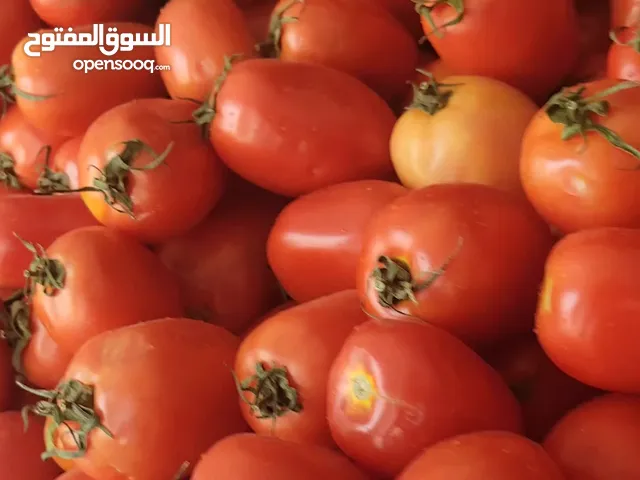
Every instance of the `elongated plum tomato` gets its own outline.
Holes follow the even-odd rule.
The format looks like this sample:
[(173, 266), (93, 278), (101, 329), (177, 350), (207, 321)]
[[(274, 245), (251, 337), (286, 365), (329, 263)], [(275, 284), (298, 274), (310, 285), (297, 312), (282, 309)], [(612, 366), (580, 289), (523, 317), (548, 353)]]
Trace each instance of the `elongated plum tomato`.
[(62, 2), (55, 0), (30, 0), (31, 6), (42, 20), (50, 25), (58, 27), (75, 27), (81, 25), (90, 25), (97, 23), (130, 21), (135, 20), (137, 16), (143, 9), (146, 3), (154, 3), (143, 0), (103, 0), (88, 2), (84, 0), (66, 0)]
[(517, 401), (499, 375), (474, 352), (450, 334), (432, 325), (424, 323), (371, 320), (355, 329), (345, 342), (332, 367), (328, 382), (327, 417), (333, 438), (341, 449), (362, 466), (387, 478), (395, 476), (426, 447), (454, 435), (483, 430), (504, 430), (517, 432), (521, 431), (521, 414)]
[(636, 26), (640, 21), (640, 0), (610, 0), (611, 12), (611, 28), (617, 28), (623, 26)]
[[(226, 170), (207, 141), (202, 137), (195, 124), (175, 123), (189, 118), (194, 105), (186, 100), (144, 99), (122, 104), (101, 115), (90, 127), (84, 135), (78, 156), (79, 187), (95, 187), (97, 181), (103, 190), (83, 192), (82, 196), (88, 208), (100, 223), (136, 237), (145, 242), (157, 242), (185, 233), (205, 218), (222, 196)], [(115, 181), (105, 181), (105, 171), (123, 161), (132, 168), (119, 168), (126, 181), (123, 188)], [(105, 190), (115, 204), (111, 206), (104, 195)]]
[(461, 435), (448, 439), (428, 448), (419, 456), (398, 476), (396, 480), (516, 480), (566, 480), (560, 469), (540, 445), (522, 436), (509, 432), (487, 431)]
[(554, 428), (542, 445), (555, 461), (560, 465), (568, 479), (609, 480), (616, 479), (632, 480), (640, 477), (640, 462), (638, 462), (636, 446), (640, 443), (640, 399), (636, 396), (616, 394), (608, 394), (583, 404), (565, 416)]
[[(521, 156), (521, 176), (524, 189), (533, 206), (550, 223), (565, 233), (588, 228), (607, 227), (640, 227), (640, 176), (636, 175), (640, 159), (640, 132), (637, 115), (640, 105), (640, 89), (634, 84), (611, 79), (603, 79), (563, 90), (552, 98), (546, 107), (537, 113), (524, 135)], [(615, 146), (619, 141), (625, 149)]]
[(43, 24), (26, 0), (3, 0), (2, 13), (0, 17), (0, 29), (3, 33), (3, 38), (0, 44), (0, 65), (6, 65), (10, 63), (13, 49), (18, 42), (29, 33), (37, 31)]
[(249, 30), (241, 11), (232, 0), (170, 0), (162, 10), (155, 25), (171, 24), (171, 45), (156, 46), (155, 52), (158, 63), (171, 67), (160, 72), (169, 93), (173, 98), (190, 98), (204, 101), (211, 92), (216, 78), (222, 73), (224, 66), (224, 57), (236, 54), (247, 56), (254, 56), (254, 39)]
[(357, 283), (364, 308), (375, 318), (402, 319), (411, 317), (427, 321), (453, 333), (473, 346), (492, 343), (515, 333), (523, 333), (531, 329), (536, 305), (539, 284), (543, 276), (544, 262), (553, 242), (550, 229), (523, 199), (497, 189), (477, 184), (442, 184), (416, 190), (397, 199), (374, 215), (367, 228), (357, 274)]
[[(417, 42), (392, 14), (374, 1), (350, 0), (307, 0), (303, 3), (281, 0), (274, 9), (270, 40), (274, 55), (285, 61), (308, 62), (324, 65), (353, 75), (369, 86), (388, 102), (403, 94), (408, 79), (412, 76), (418, 60)], [(286, 18), (296, 18), (296, 22), (286, 22)]]
[(490, 77), (503, 81), (521, 90), (536, 100), (545, 101), (548, 94), (560, 84), (564, 76), (570, 72), (578, 56), (579, 48), (578, 41), (579, 37), (576, 11), (572, 0), (539, 0), (535, 2), (519, 2), (499, 0), (463, 0), (456, 2), (435, 2), (424, 0), (419, 8), (423, 29), (430, 42), (443, 60), (466, 74)]
[(640, 362), (640, 352), (634, 339), (640, 334), (640, 326), (637, 320), (640, 313), (640, 306), (635, 300), (640, 292), (635, 276), (640, 266), (640, 231), (633, 229), (605, 228), (582, 231), (566, 236), (556, 244), (547, 261), (543, 286), (536, 318), (536, 330), (540, 343), (548, 355), (563, 371), (584, 383), (606, 390), (640, 394), (640, 372), (634, 366), (636, 361)]
[[(28, 122), (40, 130), (69, 137), (81, 135), (99, 115), (116, 106), (133, 99), (164, 96), (165, 92), (160, 76), (153, 70), (154, 60), (153, 46), (140, 46), (131, 51), (118, 50), (114, 55), (107, 57), (99, 50), (103, 47), (79, 46), (69, 46), (42, 53), (39, 46), (30, 46), (31, 52), (40, 52), (40, 56), (29, 56), (25, 51), (25, 45), (30, 39), (25, 37), (14, 49), (11, 62), (11, 79), (17, 92), (15, 96), (16, 102)], [(104, 31), (115, 27), (119, 33), (143, 34), (153, 34), (153, 28), (137, 23), (112, 22), (104, 24)], [(116, 62), (142, 62), (144, 69), (118, 69)], [(74, 33), (93, 33), (93, 25), (74, 27)], [(38, 33), (52, 33), (52, 30), (42, 30)], [(80, 59), (85, 61), (79, 69)]]
[(425, 77), (414, 87), (415, 93), (413, 102), (396, 123), (390, 141), (391, 157), (396, 173), (404, 185), (410, 188), (419, 188), (434, 184), (467, 182), (484, 184), (522, 195), (519, 168), (520, 149), (524, 131), (539, 108), (528, 97), (509, 85), (489, 78), (469, 76), (455, 76), (442, 79)]
[(617, 34), (616, 39), (610, 47), (607, 59), (607, 76), (608, 78), (640, 82), (640, 24), (636, 30), (628, 29)]
[[(298, 198), (289, 204), (278, 217), (269, 235), (267, 246), (269, 264), (285, 291), (300, 303), (332, 293), (355, 288), (355, 278), (366, 225), (374, 213), (408, 191), (399, 184), (380, 180), (364, 180), (333, 185)], [(305, 272), (301, 271), (300, 265), (305, 265)]]
[[(89, 416), (88, 422), (96, 421), (110, 433), (113, 438), (96, 425), (71, 423), (72, 429), (89, 428), (87, 448), (81, 451), (66, 426), (62, 425), (47, 434), (58, 450), (83, 454), (74, 463), (92, 478), (134, 478), (138, 480), (172, 479), (186, 461), (192, 466), (212, 444), (226, 436), (247, 430), (237, 405), (237, 392), (228, 368), (233, 362), (238, 343), (238, 338), (220, 327), (199, 321), (180, 318), (168, 318), (137, 324), (103, 333), (86, 342), (75, 355), (60, 386), (72, 386), (86, 394), (79, 400)], [(185, 408), (185, 397), (208, 408)], [(171, 444), (166, 440), (174, 437), (189, 440)], [(60, 387), (57, 398), (62, 401), (66, 394)], [(48, 418), (48, 424), (55, 427), (54, 419)]]
[(323, 447), (311, 445), (303, 445), (271, 437), (251, 434), (240, 434), (227, 437), (216, 444), (207, 451), (195, 468), (192, 480), (253, 480), (266, 477), (281, 480), (327, 480), (368, 480), (367, 476), (361, 472), (345, 457), (340, 453)]
[[(242, 395), (240, 404), (245, 419), (256, 433), (275, 436), (282, 439), (301, 443), (334, 446), (327, 422), (326, 400), (327, 396), (327, 380), (332, 363), (354, 327), (367, 321), (368, 317), (362, 312), (356, 290), (346, 290), (291, 307), (268, 318), (253, 330), (242, 342), (236, 358), (235, 372), (241, 383)], [(271, 396), (275, 390), (276, 397)]]
[(210, 139), (217, 152), (230, 169), (247, 180), (265, 189), (282, 195), (295, 197), (329, 185), (355, 180), (388, 177), (392, 171), (388, 143), (395, 119), (394, 114), (381, 98), (360, 81), (345, 73), (319, 65), (279, 61), (274, 59), (249, 59), (234, 64), (217, 95), (214, 118), (210, 125)]

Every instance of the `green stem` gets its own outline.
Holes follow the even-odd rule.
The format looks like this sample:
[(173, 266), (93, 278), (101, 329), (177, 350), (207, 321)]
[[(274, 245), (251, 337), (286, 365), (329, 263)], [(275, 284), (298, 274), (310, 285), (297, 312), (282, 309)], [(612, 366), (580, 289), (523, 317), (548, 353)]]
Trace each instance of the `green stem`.
[[(464, 0), (411, 0), (416, 4), (415, 7), (416, 12), (421, 16), (425, 18), (432, 31), (426, 34), (428, 36), (433, 34), (440, 38), (443, 36), (442, 30), (448, 27), (459, 23), (464, 19), (465, 11)], [(441, 25), (436, 25), (433, 15), (433, 10), (443, 5), (447, 5), (455, 10), (456, 16), (451, 20)]]
[(44, 96), (32, 94), (18, 89), (16, 85), (12, 69), (10, 65), (0, 66), (0, 93), (1, 113), (0, 118), (6, 114), (8, 107), (16, 102), (16, 97), (20, 97), (30, 101), (42, 101), (53, 97), (56, 95), (48, 95)]
[(424, 112), (433, 115), (447, 106), (450, 99), (453, 94), (453, 90), (442, 90), (445, 88), (460, 86), (460, 84), (449, 84), (439, 83), (430, 72), (429, 72), (417, 68), (417, 72), (425, 76), (428, 79), (419, 83), (411, 83), (413, 90), (413, 99), (411, 104), (406, 108), (407, 110), (416, 109)]
[(34, 256), (30, 264), (24, 273), (27, 283), (25, 290), (31, 294), (34, 290), (34, 285), (42, 285), (44, 294), (51, 296), (64, 287), (66, 272), (63, 264), (58, 260), (52, 259), (47, 257), (46, 250), (40, 245), (35, 245), (24, 240), (14, 233), (14, 234), (22, 243)]
[(29, 295), (26, 289), (19, 289), (3, 302), (0, 312), (0, 317), (2, 325), (1, 337), (7, 341), (7, 343), (12, 350), (12, 365), (15, 371), (20, 375), (24, 375), (24, 368), (22, 360), (22, 355), (31, 340), (32, 334), (30, 328), (30, 306), (28, 300)]
[(304, 0), (291, 0), (274, 11), (270, 19), (269, 31), (266, 40), (257, 44), (255, 47), (262, 57), (267, 58), (278, 58), (281, 53), (281, 41), (284, 25), (299, 21), (299, 17), (291, 16), (284, 16), (290, 8), (299, 3), (304, 5)]

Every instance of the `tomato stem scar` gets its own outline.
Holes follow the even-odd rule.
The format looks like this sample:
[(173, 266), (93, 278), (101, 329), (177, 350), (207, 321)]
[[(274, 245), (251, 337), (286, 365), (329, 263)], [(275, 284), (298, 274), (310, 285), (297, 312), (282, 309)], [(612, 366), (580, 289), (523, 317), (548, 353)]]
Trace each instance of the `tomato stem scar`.
[(374, 395), (374, 388), (372, 384), (367, 377), (363, 374), (358, 374), (352, 377), (351, 382), (352, 392), (356, 399), (360, 401), (369, 401)]
[(460, 84), (449, 84), (439, 83), (430, 72), (420, 69), (415, 70), (425, 76), (428, 79), (417, 84), (410, 81), (413, 91), (413, 96), (412, 103), (406, 107), (407, 110), (416, 109), (420, 110), (431, 115), (435, 114), (446, 107), (450, 99), (453, 94), (453, 90), (442, 90), (443, 87), (451, 87), (460, 86)]

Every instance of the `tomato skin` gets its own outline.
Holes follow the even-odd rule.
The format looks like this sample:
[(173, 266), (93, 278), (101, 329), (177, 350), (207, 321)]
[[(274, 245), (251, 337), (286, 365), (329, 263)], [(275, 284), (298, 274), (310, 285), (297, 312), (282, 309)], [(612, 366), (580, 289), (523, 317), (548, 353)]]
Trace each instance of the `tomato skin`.
[(241, 11), (232, 0), (170, 0), (161, 11), (156, 24), (168, 23), (172, 25), (172, 45), (155, 47), (155, 53), (159, 64), (170, 65), (170, 70), (162, 70), (161, 75), (169, 93), (174, 98), (190, 98), (203, 101), (210, 94), (216, 79), (222, 72), (224, 66), (223, 59), (225, 55), (242, 54), (250, 57), (254, 55), (254, 40), (248, 28)]
[(412, 35), (416, 39), (420, 39), (423, 35), (419, 17), (416, 13), (414, 4), (400, 0), (376, 0), (374, 1), (385, 8), (396, 17)]
[(0, 412), (10, 409), (13, 405), (15, 394), (14, 377), (14, 373), (11, 362), (11, 350), (5, 341), (0, 341)]
[(613, 79), (626, 80), (631, 81), (640, 82), (640, 53), (633, 46), (624, 44), (635, 35), (640, 35), (640, 30), (637, 32), (628, 31), (618, 34), (619, 41), (624, 43), (619, 43), (613, 42), (610, 47), (607, 59), (607, 77)]
[(52, 162), (52, 169), (57, 172), (61, 172), (67, 175), (70, 189), (79, 189), (78, 156), (83, 137), (84, 136), (78, 136), (69, 139), (63, 142), (53, 155)]
[[(290, 296), (301, 303), (332, 293), (355, 288), (355, 277), (366, 225), (373, 214), (395, 199), (408, 192), (405, 188), (396, 183), (379, 180), (363, 180), (329, 186), (298, 198), (289, 204), (279, 215), (269, 235), (267, 250), (270, 265), (283, 288)], [(306, 265), (304, 274), (300, 269), (301, 264)]]
[(142, 0), (106, 0), (88, 3), (83, 0), (67, 0), (63, 2), (56, 0), (30, 0), (31, 6), (42, 20), (48, 24), (57, 27), (73, 27), (98, 23), (134, 20), (146, 3)]
[(228, 167), (241, 177), (265, 189), (281, 195), (295, 197), (332, 184), (370, 178), (384, 178), (393, 172), (389, 156), (388, 140), (395, 120), (394, 114), (381, 98), (359, 81), (343, 72), (312, 64), (285, 62), (273, 59), (248, 59), (234, 65), (217, 97), (217, 113), (210, 127), (210, 138), (214, 147)]
[[(614, 147), (596, 132), (588, 131), (584, 140), (578, 135), (564, 142), (561, 137), (562, 126), (552, 122), (544, 111), (540, 111), (534, 118), (528, 128), (523, 140), (520, 171), (524, 189), (536, 210), (551, 224), (566, 233), (588, 228), (609, 227), (640, 227), (640, 178), (634, 174), (639, 161), (633, 156)], [(592, 121), (617, 133), (623, 140), (636, 148), (640, 148), (640, 132), (637, 128), (637, 112), (640, 107), (640, 89), (632, 88), (609, 95), (605, 100), (611, 105), (607, 117), (592, 117)], [(585, 98), (617, 85), (619, 81), (611, 79), (604, 79), (585, 84)]]
[(0, 29), (3, 33), (3, 38), (0, 44), (0, 66), (5, 65), (10, 63), (12, 52), (16, 44), (28, 33), (37, 31), (42, 25), (40, 20), (26, 0), (5, 0), (3, 3), (3, 14), (0, 18)]
[[(504, 430), (517, 432), (521, 431), (521, 413), (516, 400), (498, 374), (475, 353), (450, 334), (429, 324), (404, 321), (379, 321), (371, 320), (355, 329), (345, 342), (332, 367), (328, 382), (328, 420), (332, 435), (341, 450), (367, 469), (391, 477), (395, 476), (426, 447), (453, 435), (482, 430)], [(396, 344), (402, 348), (389, 348)]]
[[(287, 368), (289, 382), (298, 392), (302, 406), (302, 412), (289, 412), (275, 419), (259, 419), (244, 400), (239, 401), (245, 420), (256, 433), (307, 444), (334, 446), (326, 419), (327, 380), (332, 363), (339, 352), (344, 341), (355, 327), (370, 319), (362, 312), (355, 289), (332, 294), (306, 303), (291, 307), (272, 316), (260, 324), (243, 340), (236, 356), (235, 371), (238, 378), (242, 381), (255, 375), (258, 362), (267, 368), (274, 365)], [(255, 400), (253, 395), (245, 393), (244, 398), (250, 401)], [(299, 348), (307, 343), (307, 348)]]
[(245, 197), (236, 194), (232, 188), (226, 196), (204, 221), (184, 235), (170, 239), (157, 247), (156, 252), (165, 265), (175, 274), (180, 281), (187, 311), (198, 314), (236, 334), (240, 334), (258, 317), (264, 314), (282, 300), (282, 292), (267, 262), (266, 241), (271, 226), (285, 203), (283, 199), (267, 193)]
[(637, 457), (637, 446), (640, 442), (640, 401), (639, 397), (616, 394), (610, 394), (595, 399), (576, 408), (560, 421), (543, 443), (544, 448), (564, 470), (567, 480), (633, 480), (640, 477), (640, 463)]
[(56, 478), (55, 480), (94, 480), (81, 471), (77, 469), (73, 469), (75, 470), (70, 470)]
[[(224, 190), (226, 170), (207, 141), (203, 139), (196, 125), (169, 123), (173, 121), (188, 119), (193, 108), (192, 103), (184, 100), (144, 99), (125, 103), (101, 115), (89, 128), (83, 138), (78, 155), (79, 186), (91, 187), (114, 155), (122, 151), (122, 142), (138, 139), (148, 145), (159, 155), (172, 144), (172, 149), (163, 163), (156, 168), (129, 172), (127, 192), (133, 203), (134, 218), (115, 209), (107, 204), (101, 192), (83, 192), (82, 197), (91, 212), (101, 224), (129, 234), (147, 243), (158, 242), (187, 232), (205, 218), (220, 199)], [(142, 167), (155, 159), (147, 152), (141, 152), (133, 161), (133, 166)]]
[(279, 2), (276, 0), (270, 0), (266, 1), (262, 1), (253, 5), (241, 6), (247, 27), (256, 43), (264, 41), (268, 34), (271, 15), (275, 6)]
[(438, 183), (480, 183), (523, 195), (519, 172), (519, 160), (522, 137), (531, 119), (538, 110), (536, 104), (525, 95), (511, 86), (490, 78), (469, 76), (453, 76), (435, 79), (444, 84), (457, 86), (442, 89), (452, 93), (445, 107), (432, 115), (417, 108), (408, 109), (396, 123), (390, 139), (391, 156), (396, 172), (403, 184), (409, 188), (419, 188)]
[[(497, 189), (478, 184), (442, 184), (411, 191), (380, 210), (371, 220), (367, 228), (357, 274), (357, 285), (365, 310), (375, 318), (404, 319), (408, 316), (426, 321), (449, 331), (474, 347), (493, 343), (514, 334), (530, 331), (537, 300), (538, 287), (543, 275), (544, 262), (553, 242), (550, 229), (524, 200)], [(425, 281), (450, 258), (450, 264), (444, 273), (427, 288), (415, 292), (417, 303), (406, 301), (396, 303), (395, 310), (382, 304), (371, 275), (380, 266), (379, 259), (382, 255), (407, 263), (415, 284)]]
[(252, 324), (250, 324), (240, 337), (242, 341), (254, 330), (261, 324), (268, 319), (273, 316), (298, 304), (294, 300), (289, 300), (282, 303), (254, 321)]
[(265, 478), (265, 466), (268, 477), (280, 480), (325, 480), (330, 478), (334, 480), (367, 480), (368, 477), (351, 464), (348, 459), (339, 453), (319, 446), (303, 445), (272, 437), (249, 434), (240, 434), (227, 437), (214, 445), (202, 458), (195, 468), (192, 480), (252, 480), (258, 478)]
[[(24, 51), (24, 45), (29, 39), (25, 38), (14, 49), (11, 62), (16, 88), (32, 95), (49, 98), (33, 100), (17, 95), (16, 102), (27, 121), (42, 131), (67, 137), (82, 135), (91, 123), (101, 114), (118, 105), (134, 99), (163, 96), (165, 92), (160, 76), (145, 70), (93, 70), (86, 73), (73, 67), (74, 60), (136, 60), (149, 61), (154, 60), (153, 47), (141, 46), (128, 53), (121, 50), (109, 58), (99, 51), (99, 47), (78, 46), (58, 48), (51, 52), (43, 52), (40, 57), (28, 57)], [(104, 29), (115, 27), (119, 32), (153, 34), (153, 28), (142, 24), (119, 22), (104, 23)], [(74, 27), (75, 33), (92, 33), (93, 26)], [(41, 30), (40, 33), (49, 32), (53, 30)]]
[(611, 14), (611, 28), (617, 28), (623, 26), (635, 26), (640, 20), (640, 0), (610, 0)]
[(634, 274), (640, 267), (640, 231), (630, 229), (604, 228), (579, 232), (566, 236), (556, 244), (546, 263), (545, 277), (536, 318), (536, 333), (541, 344), (547, 354), (561, 370), (584, 383), (605, 390), (633, 393), (640, 393), (640, 373), (633, 367), (635, 358), (640, 362), (640, 353), (634, 340), (640, 331), (637, 319), (640, 313), (638, 305), (631, 300), (637, 297), (638, 289)]

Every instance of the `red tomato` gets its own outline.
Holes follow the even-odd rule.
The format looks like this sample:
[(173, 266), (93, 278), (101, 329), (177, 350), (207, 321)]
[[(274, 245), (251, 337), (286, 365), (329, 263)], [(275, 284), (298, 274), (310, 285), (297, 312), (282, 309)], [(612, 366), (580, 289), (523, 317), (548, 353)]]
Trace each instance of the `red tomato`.
[(640, 394), (640, 372), (634, 365), (640, 361), (640, 351), (635, 340), (640, 333), (640, 325), (637, 320), (640, 313), (640, 305), (635, 301), (639, 291), (635, 273), (640, 269), (640, 230), (609, 228), (581, 231), (565, 237), (557, 243), (547, 260), (545, 278), (541, 294), (536, 321), (536, 330), (540, 343), (553, 362), (569, 375), (587, 384), (606, 390)]
[(409, 465), (396, 480), (554, 480), (566, 480), (561, 471), (541, 446), (526, 438), (509, 432), (495, 432), (487, 431), (462, 435), (448, 439), (428, 448)]
[(414, 3), (403, 0), (375, 0), (375, 3), (377, 3), (384, 7), (392, 13), (405, 27), (416, 39), (422, 38), (423, 34), (419, 17), (416, 13)]
[(640, 0), (609, 0), (611, 8), (611, 28), (616, 28), (624, 26), (633, 26), (640, 21)]
[[(380, 180), (364, 180), (333, 185), (298, 198), (289, 204), (278, 217), (269, 235), (267, 250), (270, 265), (284, 290), (300, 303), (332, 293), (354, 288), (358, 261), (363, 242), (364, 229), (372, 215), (393, 200), (406, 193), (406, 189), (399, 184)], [(300, 270), (300, 265), (305, 265), (304, 269)]]
[(30, 4), (42, 20), (50, 25), (58, 27), (75, 27), (81, 25), (110, 22), (134, 20), (145, 6), (145, 0), (107, 0), (86, 2), (86, 0), (67, 0), (63, 1), (57, 0), (30, 0)]
[[(368, 317), (363, 313), (355, 290), (348, 290), (330, 295), (299, 305), (288, 308), (268, 318), (253, 330), (243, 341), (236, 357), (235, 372), (242, 386), (243, 392), (240, 404), (245, 419), (256, 433), (274, 436), (286, 440), (302, 443), (330, 446), (334, 445), (327, 422), (327, 380), (332, 363), (354, 327), (367, 321)], [(273, 388), (277, 393), (275, 398), (270, 396)]]
[[(585, 84), (586, 91), (582, 92), (582, 86), (565, 89), (552, 99), (551, 103), (534, 117), (524, 136), (521, 157), (521, 176), (525, 192), (536, 209), (549, 223), (566, 233), (582, 229), (612, 226), (640, 228), (640, 177), (635, 172), (640, 161), (640, 131), (637, 127), (640, 104), (640, 89), (614, 80), (606, 79)], [(632, 150), (624, 150), (615, 146), (596, 128), (612, 132), (622, 142), (628, 145)], [(583, 126), (568, 119), (576, 116), (585, 118)], [(577, 133), (564, 140), (563, 135), (570, 129)], [(589, 113), (592, 108), (601, 109), (604, 115)]]
[(77, 469), (75, 469), (67, 472), (61, 475), (54, 480), (94, 480), (81, 471)]
[[(83, 455), (75, 459), (75, 465), (92, 478), (134, 478), (138, 480), (171, 479), (185, 462), (195, 463), (208, 447), (220, 439), (246, 429), (237, 404), (237, 393), (228, 366), (232, 365), (239, 340), (224, 329), (199, 321), (183, 319), (161, 319), (109, 331), (91, 339), (77, 352), (67, 370), (63, 382), (67, 385), (71, 382), (87, 395), (84, 406), (112, 436), (95, 426), (88, 434), (88, 447), (84, 454), (72, 440), (67, 427), (61, 425), (52, 435), (57, 448)], [(184, 408), (187, 399), (207, 408)], [(59, 399), (66, 398), (63, 390), (58, 390)], [(167, 442), (168, 438), (180, 439), (180, 442)], [(80, 425), (71, 426), (77, 433)]]
[(608, 78), (625, 80), (640, 82), (640, 27), (637, 31), (628, 30), (618, 33), (616, 40), (611, 46), (607, 58), (607, 74)]
[(277, 3), (278, 0), (270, 0), (266, 1), (262, 1), (253, 5), (242, 6), (242, 10), (245, 20), (248, 29), (256, 43), (264, 41), (268, 34), (271, 17), (274, 7)]
[(577, 16), (572, 0), (540, 0), (533, 2), (526, 2), (507, 0), (466, 0), (454, 3), (461, 6), (457, 9), (452, 2), (436, 2), (425, 0), (421, 9), (423, 30), (440, 57), (454, 68), (468, 75), (488, 76), (506, 82), (530, 95), (537, 100), (544, 100), (547, 96), (571, 70), (578, 57), (578, 31)]
[(383, 100), (358, 80), (345, 73), (322, 66), (302, 63), (283, 62), (273, 59), (250, 59), (234, 64), (217, 96), (215, 116), (210, 126), (210, 136), (213, 146), (230, 169), (247, 180), (267, 190), (283, 195), (294, 197), (336, 183), (371, 178), (384, 178), (392, 173), (388, 143), (395, 116)]
[(637, 447), (640, 443), (640, 397), (611, 394), (593, 400), (578, 407), (559, 422), (542, 445), (563, 469), (568, 480), (635, 480), (640, 478), (640, 461), (637, 454)]
[[(0, 66), (10, 64), (12, 52), (16, 44), (28, 33), (36, 31), (41, 27), (41, 22), (29, 4), (28, 0), (3, 0), (2, 13), (0, 17), (0, 31), (2, 31), (2, 40), (0, 43)], [(0, 97), (0, 108), (2, 101)]]
[(275, 438), (250, 434), (242, 434), (228, 437), (215, 444), (202, 458), (195, 468), (192, 480), (253, 480), (267, 477), (280, 480), (354, 480), (367, 480), (368, 478), (339, 453), (319, 446), (302, 445)]
[(273, 316), (298, 304), (294, 300), (289, 300), (282, 303), (254, 321), (247, 328), (242, 334), (241, 339), (243, 340), (254, 330), (261, 324), (268, 319)]
[(265, 244), (271, 227), (276, 217), (284, 205), (283, 199), (264, 193), (259, 196), (240, 197), (230, 188), (229, 193), (205, 220), (185, 235), (171, 239), (159, 246), (156, 251), (163, 262), (180, 280), (187, 311), (197, 318), (205, 319), (221, 326), (236, 334), (243, 333), (249, 324), (275, 306), (282, 298), (282, 292), (268, 264)]
[[(16, 102), (28, 122), (40, 130), (68, 137), (81, 135), (100, 114), (120, 104), (133, 99), (162, 96), (165, 92), (160, 76), (145, 69), (124, 69), (127, 65), (121, 62), (137, 61), (144, 62), (145, 68), (152, 68), (154, 64), (153, 48), (146, 46), (138, 47), (129, 52), (121, 50), (111, 56), (106, 56), (96, 47), (79, 46), (71, 47), (60, 47), (50, 52), (40, 52), (39, 47), (32, 47), (32, 51), (41, 53), (38, 57), (28, 57), (23, 48), (29, 39), (25, 38), (14, 49), (11, 62), (13, 83), (22, 94), (16, 94)], [(117, 28), (118, 32), (136, 34), (152, 34), (154, 29), (140, 23), (104, 23), (105, 35), (108, 28)], [(75, 27), (74, 33), (92, 33), (93, 26)], [(76, 60), (85, 60), (87, 68), (76, 69)], [(38, 33), (51, 33), (51, 30), (43, 30)], [(88, 69), (93, 65), (96, 69)]]
[(65, 174), (70, 189), (75, 189), (79, 188), (78, 156), (83, 136), (78, 136), (67, 140), (61, 145), (53, 155), (52, 162), (52, 171)]
[(516, 400), (498, 374), (475, 353), (450, 334), (429, 324), (412, 322), (389, 322), (372, 320), (356, 328), (345, 342), (332, 367), (328, 383), (328, 421), (334, 440), (345, 453), (364, 467), (389, 477), (396, 475), (426, 447), (454, 435), (483, 430), (504, 430), (517, 432), (521, 431), (521, 413)]
[(550, 230), (525, 201), (508, 193), (482, 185), (468, 184), (442, 184), (415, 190), (391, 203), (374, 216), (367, 229), (357, 274), (357, 283), (364, 308), (375, 318), (403, 319), (418, 318), (448, 330), (474, 346), (492, 343), (515, 333), (530, 331), (545, 260), (553, 242)]
[[(145, 242), (157, 242), (185, 233), (205, 218), (221, 197), (224, 186), (225, 169), (208, 142), (203, 138), (195, 125), (174, 123), (189, 117), (193, 107), (189, 101), (161, 99), (147, 99), (129, 102), (112, 109), (100, 116), (89, 128), (83, 138), (78, 155), (79, 184), (81, 188), (95, 186), (96, 181), (105, 182), (105, 171), (116, 156), (135, 168), (119, 172), (128, 180), (122, 188), (117, 181), (111, 181), (107, 190), (114, 204), (110, 205), (102, 191), (91, 191), (81, 193), (86, 205), (99, 222), (106, 226), (130, 234)], [(166, 159), (158, 165), (157, 160), (166, 152)], [(122, 212), (130, 210), (134, 216)], [(155, 161), (157, 166), (150, 167)]]
[(169, 70), (162, 70), (161, 74), (168, 91), (173, 98), (188, 98), (203, 100), (211, 93), (215, 80), (222, 72), (224, 65), (224, 55), (241, 54), (251, 57), (254, 53), (254, 40), (243, 17), (242, 12), (232, 0), (170, 0), (160, 13), (156, 24), (170, 24), (172, 28), (171, 45), (155, 47), (155, 52), (158, 63), (171, 66)]

